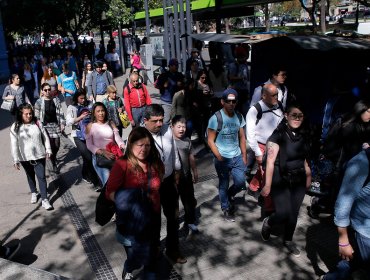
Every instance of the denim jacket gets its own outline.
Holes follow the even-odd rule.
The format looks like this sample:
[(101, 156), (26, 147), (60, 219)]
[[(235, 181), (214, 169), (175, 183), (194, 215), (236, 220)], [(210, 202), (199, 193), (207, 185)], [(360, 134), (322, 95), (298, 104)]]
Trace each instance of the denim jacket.
[(365, 237), (370, 238), (370, 182), (364, 185), (369, 174), (369, 161), (365, 151), (362, 151), (354, 157), (348, 162), (338, 197), (335, 206), (335, 211), (334, 222), (339, 227), (346, 227), (350, 225), (359, 233)]

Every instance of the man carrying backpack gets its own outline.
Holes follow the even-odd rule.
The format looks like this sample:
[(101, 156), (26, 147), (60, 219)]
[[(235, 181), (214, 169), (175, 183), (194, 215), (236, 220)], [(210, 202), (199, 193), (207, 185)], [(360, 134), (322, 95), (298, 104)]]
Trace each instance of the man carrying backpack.
[(146, 87), (143, 83), (140, 83), (139, 74), (132, 72), (129, 77), (130, 81), (128, 85), (124, 87), (123, 92), (125, 108), (132, 126), (132, 127), (139, 126), (142, 121), (142, 119), (146, 106), (152, 103), (151, 99)]
[(256, 174), (250, 183), (248, 193), (254, 196), (262, 185), (260, 185), (263, 173), (262, 170), (262, 159), (266, 143), (268, 138), (277, 127), (283, 117), (283, 107), (280, 101), (278, 101), (278, 90), (276, 86), (272, 84), (265, 84), (262, 88), (262, 99), (250, 108), (246, 116), (247, 127), (246, 128), (247, 142), (249, 146), (248, 155), (247, 177), (249, 176), (255, 162), (257, 160), (258, 168)]
[(89, 92), (91, 92), (96, 102), (101, 102), (105, 99), (107, 90), (107, 87), (114, 84), (111, 76), (107, 71), (103, 71), (103, 64), (101, 61), (97, 61), (93, 64), (95, 69), (91, 75), (91, 83)]
[[(244, 131), (245, 121), (242, 115), (234, 110), (238, 101), (238, 94), (234, 89), (228, 88), (223, 93), (221, 103), (223, 107), (220, 111), (218, 111), (210, 118), (208, 126), (208, 144), (214, 156), (215, 167), (219, 180), (219, 196), (225, 220), (235, 222), (234, 216), (235, 208), (233, 203), (235, 195), (245, 187), (245, 168), (247, 160), (246, 155), (246, 141)], [(231, 173), (233, 178), (234, 183), (229, 189), (229, 173)]]

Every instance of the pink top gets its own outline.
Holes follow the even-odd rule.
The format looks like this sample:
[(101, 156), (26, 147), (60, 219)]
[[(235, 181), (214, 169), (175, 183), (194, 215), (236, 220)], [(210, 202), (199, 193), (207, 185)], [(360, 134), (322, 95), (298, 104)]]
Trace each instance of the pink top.
[(132, 58), (133, 60), (132, 66), (138, 69), (141, 69), (140, 59), (141, 61), (141, 59), (139, 55), (135, 54)]
[(92, 124), (90, 131), (86, 136), (86, 144), (88, 149), (94, 154), (96, 154), (96, 151), (100, 149), (106, 149), (107, 144), (111, 142), (115, 141), (119, 147), (124, 146), (124, 143), (122, 139), (119, 135), (119, 132), (117, 128), (112, 129), (112, 128), (108, 123), (103, 124), (95, 123)]

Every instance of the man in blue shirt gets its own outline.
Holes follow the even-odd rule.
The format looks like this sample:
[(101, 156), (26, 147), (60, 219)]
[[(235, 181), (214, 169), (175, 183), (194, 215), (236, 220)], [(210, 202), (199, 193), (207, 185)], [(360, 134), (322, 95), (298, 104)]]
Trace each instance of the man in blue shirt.
[[(246, 156), (246, 142), (244, 129), (245, 121), (242, 115), (234, 110), (238, 100), (238, 94), (234, 89), (228, 88), (223, 93), (221, 103), (223, 108), (212, 116), (209, 121), (208, 128), (208, 144), (214, 156), (214, 162), (219, 181), (219, 196), (225, 220), (234, 222), (234, 196), (240, 191), (245, 188), (245, 171), (247, 159)], [(234, 183), (229, 189), (229, 172), (232, 175)], [(219, 131), (220, 120), (223, 125)]]
[[(331, 271), (320, 279), (333, 280), (349, 279), (353, 268), (361, 268), (366, 276), (364, 279), (370, 279), (370, 185), (368, 178), (369, 172), (369, 160), (367, 155), (370, 151), (367, 144), (367, 150), (359, 153), (348, 162), (335, 206), (335, 213), (334, 222), (338, 229), (338, 233), (339, 237), (338, 241), (339, 255), (342, 259), (337, 265), (335, 269)], [(349, 236), (349, 226), (355, 231), (355, 243)]]
[(91, 80), (90, 91), (93, 95), (93, 99), (94, 98), (96, 102), (101, 102), (105, 99), (107, 87), (110, 85), (113, 85), (113, 81), (111, 75), (108, 74), (108, 72), (102, 70), (103, 64), (101, 61), (97, 61), (93, 64), (95, 69), (91, 76)]
[(57, 81), (58, 85), (58, 89), (62, 94), (65, 98), (66, 105), (68, 106), (72, 104), (73, 95), (76, 93), (79, 88), (79, 85), (76, 74), (75, 72), (69, 70), (69, 68), (68, 63), (64, 63), (62, 67), (63, 73), (58, 76)]

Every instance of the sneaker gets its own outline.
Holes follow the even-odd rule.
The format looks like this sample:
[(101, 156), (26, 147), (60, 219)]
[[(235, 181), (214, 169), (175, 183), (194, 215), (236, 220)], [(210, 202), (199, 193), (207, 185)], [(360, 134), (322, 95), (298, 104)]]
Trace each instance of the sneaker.
[(188, 228), (193, 232), (191, 233), (199, 233), (199, 230), (195, 224), (188, 224)]
[(126, 272), (124, 271), (122, 275), (122, 279), (125, 280), (130, 280), (134, 279), (134, 277), (132, 273)]
[(263, 241), (268, 241), (270, 237), (271, 233), (271, 227), (268, 223), (269, 217), (266, 217), (263, 221), (261, 232), (261, 236)]
[(21, 243), (19, 241), (16, 245), (10, 246), (4, 246), (6, 251), (4, 257), (4, 259), (11, 260), (16, 254), (20, 248), (21, 247)]
[(300, 251), (292, 241), (285, 241), (284, 244), (284, 246), (288, 249), (289, 253), (290, 253), (296, 257), (299, 257), (300, 255)]
[(235, 219), (232, 213), (231, 214), (229, 210), (225, 210), (224, 212), (223, 210), (224, 218), (226, 221), (235, 222)]
[(88, 180), (90, 179), (82, 178), (82, 182), (83, 181), (88, 184), (92, 184), (92, 181)]
[(50, 204), (48, 200), (49, 199), (46, 199), (42, 200), (42, 207), (46, 209), (44, 210), (51, 210), (53, 208)]
[(39, 195), (38, 193), (32, 193), (31, 196), (31, 204), (33, 204), (37, 203), (37, 202)]

